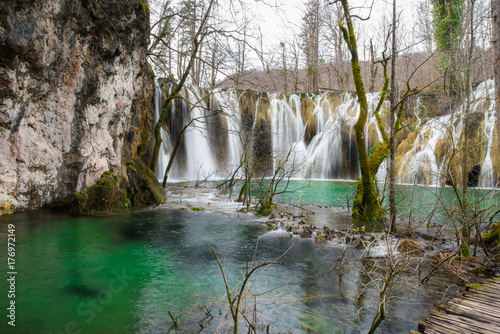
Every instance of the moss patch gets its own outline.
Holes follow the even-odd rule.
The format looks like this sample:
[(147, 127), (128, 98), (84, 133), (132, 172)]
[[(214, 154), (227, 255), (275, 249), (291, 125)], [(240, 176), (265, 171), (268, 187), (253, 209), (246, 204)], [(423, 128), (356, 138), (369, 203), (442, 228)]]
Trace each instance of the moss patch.
[(498, 150), (498, 136), (497, 131), (494, 131), (494, 135), (493, 139), (491, 152), (491, 156), (494, 172), (496, 176), (496, 182), (497, 184), (500, 180), (500, 153)]
[(136, 172), (138, 170), (134, 167), (134, 163), (130, 158), (127, 162), (127, 168), (129, 168)]
[(436, 143), (435, 149), (435, 153), (436, 157), (439, 162), (444, 158), (446, 152), (447, 152), (449, 144), (448, 140), (444, 138), (440, 138)]
[(306, 130), (305, 135), (304, 142), (305, 140), (306, 145), (310, 145), (309, 144), (316, 134), (317, 132), (317, 128), (316, 119), (314, 115), (312, 114), (310, 114), (307, 120)]
[(95, 185), (83, 191), (74, 193), (73, 211), (82, 214), (87, 214), (107, 212), (113, 211), (130, 206), (130, 201), (127, 196), (125, 189), (120, 188), (120, 184), (121, 178), (116, 175), (111, 170), (103, 173)]
[(410, 132), (408, 136), (408, 140), (409, 144), (413, 145), (414, 142), (418, 135), (418, 133), (414, 132)]
[(313, 101), (306, 96), (305, 94), (301, 94), (301, 116), (303, 120), (309, 120), (311, 115), (313, 115), (313, 114), (315, 107)]
[(377, 172), (379, 167), (384, 160), (388, 157), (389, 153), (389, 148), (387, 143), (383, 142), (379, 142), (374, 146), (373, 146), (369, 157), (370, 173), (375, 176)]
[(141, 159), (129, 159), (127, 162), (127, 174), (129, 181), (127, 188), (127, 192), (129, 195), (132, 205), (136, 206), (151, 205), (156, 205), (166, 202), (166, 197), (165, 190), (164, 190), (154, 174), (144, 163)]
[(424, 252), (424, 247), (419, 243), (413, 240), (409, 239), (404, 239), (400, 244), (397, 249), (400, 252), (406, 255), (413, 256), (421, 256)]
[(407, 152), (411, 150), (412, 146), (408, 141), (409, 140), (403, 140), (399, 145), (397, 148), (397, 154), (398, 156), (402, 156), (407, 153)]
[(3, 201), (1, 202), (0, 203), (0, 215), (9, 214), (15, 213), (14, 212), (15, 210), (13, 202), (9, 201)]
[(489, 244), (495, 246), (500, 246), (500, 222), (498, 223), (493, 225), (492, 230), (483, 236), (483, 240)]

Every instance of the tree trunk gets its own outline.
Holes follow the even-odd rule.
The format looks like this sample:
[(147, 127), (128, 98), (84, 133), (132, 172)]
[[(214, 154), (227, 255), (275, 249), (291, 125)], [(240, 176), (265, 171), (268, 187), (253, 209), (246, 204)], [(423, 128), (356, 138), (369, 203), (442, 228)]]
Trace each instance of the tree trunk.
[(377, 73), (377, 68), (375, 65), (375, 60), (374, 49), (372, 41), (372, 39), (370, 39), (370, 60), (371, 58), (370, 67), (370, 75), (369, 88), (369, 92), (374, 92), (375, 86), (375, 81)]
[(357, 204), (357, 209), (353, 208), (353, 215), (358, 215), (364, 219), (370, 220), (382, 218), (382, 211), (378, 195), (376, 191), (374, 181), (371, 173), (366, 144), (364, 129), (367, 121), (368, 109), (366, 94), (362, 78), (358, 55), (356, 40), (353, 23), (350, 15), (347, 0), (342, 0), (342, 4), (344, 11), (344, 15), (346, 20), (347, 28), (344, 27), (339, 23), (343, 33), (344, 39), (347, 43), (351, 54), (351, 64), (353, 77), (360, 106), (360, 111), (358, 119), (354, 127), (358, 153), (358, 157), (361, 171), (361, 179), (362, 193)]
[(396, 38), (396, 0), (393, 0), (393, 4), (392, 45), (391, 74), (391, 90), (390, 101), (391, 105), (390, 122), (390, 135), (389, 148), (390, 152), (389, 167), (389, 193), (390, 215), (390, 232), (396, 232), (396, 212), (395, 189), (395, 119), (397, 95), (396, 72), (397, 49)]
[(497, 126), (498, 142), (498, 149), (500, 153), (500, 0), (491, 0), (493, 23), (493, 33), (494, 55), (494, 70), (495, 92), (495, 105), (497, 110), (496, 121)]
[(473, 20), (474, 16), (474, 0), (472, 0), (470, 8), (470, 32), (469, 51), (467, 59), (466, 82), (466, 88), (465, 93), (466, 93), (465, 120), (464, 128), (462, 131), (462, 138), (464, 145), (462, 161), (462, 214), (463, 218), (462, 235), (462, 255), (470, 255), (469, 245), (470, 247), (471, 224), (468, 218), (468, 176), (469, 166), (468, 162), (469, 148), (469, 117), (471, 101), (471, 96), (472, 90), (471, 81), (472, 61), (474, 45), (474, 24)]
[(169, 105), (181, 90), (194, 64), (199, 47), (203, 40), (206, 35), (202, 33), (205, 29), (208, 18), (211, 11), (212, 6), (215, 0), (211, 0), (205, 13), (204, 17), (196, 34), (193, 38), (193, 44), (194, 46), (191, 52), (189, 62), (186, 68), (183, 73), (180, 81), (167, 98), (164, 104), (164, 107), (155, 126), (154, 132), (155, 140), (156, 138), (150, 169), (153, 171), (155, 171), (158, 159), (160, 148), (162, 142), (161, 133), (161, 128), (166, 116), (168, 109)]
[(176, 141), (176, 143), (169, 160), (167, 167), (165, 171), (163, 180), (162, 185), (163, 188), (165, 188), (168, 179), (168, 175), (171, 169), (176, 154), (179, 148), (182, 141), (183, 135), (184, 130), (185, 132), (186, 127), (184, 127), (181, 132)]

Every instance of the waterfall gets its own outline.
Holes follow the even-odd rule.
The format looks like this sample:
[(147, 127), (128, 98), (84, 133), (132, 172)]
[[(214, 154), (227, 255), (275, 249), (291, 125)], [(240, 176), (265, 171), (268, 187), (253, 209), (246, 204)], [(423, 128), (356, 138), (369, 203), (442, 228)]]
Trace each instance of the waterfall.
[[(210, 92), (189, 85), (181, 91), (182, 99), (176, 99), (162, 128), (163, 142), (156, 172), (157, 176), (161, 181), (173, 146), (183, 125), (189, 124), (176, 157), (169, 179), (174, 180), (194, 180), (206, 178), (225, 179), (241, 165), (243, 153), (267, 157), (271, 168), (281, 162), (288, 154), (289, 164), (298, 167), (294, 176), (298, 178), (309, 177), (317, 179), (354, 179), (360, 175), (354, 127), (359, 115), (360, 107), (356, 97), (348, 93), (342, 94), (325, 93), (316, 95), (302, 94), (250, 93), (242, 100), (244, 92), (228, 89), (216, 89)], [(418, 98), (413, 109), (414, 121), (410, 135), (399, 146), (397, 160), (397, 182), (404, 183), (439, 184), (443, 181), (443, 171), (450, 158), (450, 152), (459, 145), (463, 126), (463, 113), (461, 109), (454, 113), (428, 120), (427, 107)], [(494, 99), (487, 105), (487, 96), (494, 97), (494, 85), (491, 79), (476, 87), (470, 112), (484, 112), (484, 121), (480, 123), (484, 128), (485, 147), (479, 177), (479, 185), (483, 187), (493, 187), (497, 181), (492, 155), (493, 140), (496, 121)], [(365, 138), (368, 149), (383, 138), (373, 111), (380, 100), (380, 93), (368, 93), (367, 97), (369, 110), (365, 131)], [(156, 82), (155, 122), (162, 107), (160, 83)], [(380, 115), (388, 131), (390, 103), (385, 101)], [(384, 182), (386, 175), (387, 161), (379, 169), (376, 179)], [(236, 175), (241, 175), (241, 169)]]
[[(411, 149), (404, 153), (397, 175), (397, 182), (403, 183), (439, 185), (446, 181), (449, 176), (445, 172), (446, 164), (454, 164), (459, 166), (461, 174), (460, 158), (462, 154), (460, 145), (462, 141), (465, 114), (462, 105), (456, 113), (431, 119), (422, 125), (422, 118), (426, 120), (427, 110), (418, 99), (414, 114), (418, 121), (416, 128), (416, 137), (413, 143), (409, 143)], [(487, 80), (479, 85), (473, 93), (469, 116), (479, 112), (484, 114), (482, 126), (482, 134), (485, 140), (472, 145), (477, 150), (485, 152), (483, 156), (478, 157), (480, 168), (477, 183), (479, 187), (494, 188), (497, 182), (493, 165), (492, 156), (493, 139), (496, 119), (495, 115), (494, 84), (493, 80)], [(472, 132), (464, 135), (471, 137), (475, 134)], [(450, 156), (455, 155), (455, 162), (449, 161), (454, 157)], [(426, 115), (420, 115), (420, 110), (424, 111)], [(490, 96), (489, 105), (486, 104)], [(458, 178), (458, 174), (453, 177)]]
[[(160, 131), (162, 139), (162, 145), (161, 145), (155, 172), (156, 177), (162, 181), (170, 156), (172, 150), (170, 142), (169, 133), (162, 127)], [(161, 111), (163, 107), (163, 98), (162, 100), (163, 92), (162, 87), (159, 81), (155, 77), (154, 85), (155, 83), (155, 100), (154, 109), (155, 113), (154, 118), (154, 124), (156, 125), (160, 116)], [(169, 90), (170, 93), (170, 87)]]
[(484, 115), (484, 134), (487, 141), (485, 158), (481, 168), (480, 181), (481, 187), (488, 188), (495, 187), (495, 173), (492, 160), (492, 149), (495, 130), (496, 115), (495, 114), (496, 109), (495, 100), (495, 88), (493, 79), (488, 81), (481, 83), (474, 95), (474, 99), (476, 102), (474, 106), (474, 112), (478, 108), (484, 108), (484, 104), (488, 97), (490, 100), (490, 104)]
[[(220, 110), (226, 122), (227, 126), (228, 146), (226, 167), (224, 171), (226, 175), (229, 174), (239, 166), (241, 157), (243, 143), (240, 137), (241, 121), (242, 123), (239, 105), (239, 98), (235, 91), (231, 91), (215, 90), (213, 93), (213, 100), (218, 109)], [(220, 172), (216, 175), (219, 177), (225, 177)]]
[[(446, 138), (449, 129), (453, 126), (452, 117), (448, 115), (428, 121), (420, 130), (414, 142), (411, 150), (404, 154), (401, 166), (397, 173), (397, 181), (401, 183), (420, 184), (429, 184), (434, 185), (438, 184), (441, 167), (436, 156), (436, 146), (439, 140)], [(452, 143), (456, 143), (457, 135), (453, 135), (454, 139)], [(456, 131), (451, 132), (456, 134)]]

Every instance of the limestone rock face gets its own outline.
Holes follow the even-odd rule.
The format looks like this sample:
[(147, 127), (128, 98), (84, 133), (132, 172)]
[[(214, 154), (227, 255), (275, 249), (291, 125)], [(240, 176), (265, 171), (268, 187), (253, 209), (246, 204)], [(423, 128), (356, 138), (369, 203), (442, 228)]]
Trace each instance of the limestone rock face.
[(122, 175), (126, 174), (125, 160), (148, 155), (148, 133), (152, 127), (152, 98), (154, 90), (145, 59), (148, 42), (149, 25), (147, 13), (140, 1), (86, 0), (15, 0), (0, 2), (0, 206), (21, 210), (68, 203), (74, 192), (88, 188), (96, 182), (104, 171), (112, 169)]

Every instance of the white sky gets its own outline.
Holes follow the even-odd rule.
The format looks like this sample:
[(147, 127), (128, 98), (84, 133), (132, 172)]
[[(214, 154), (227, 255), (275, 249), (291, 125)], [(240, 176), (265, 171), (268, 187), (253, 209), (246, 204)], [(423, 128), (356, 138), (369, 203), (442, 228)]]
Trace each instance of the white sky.
[[(290, 34), (290, 27), (299, 31), (302, 17), (304, 14), (306, 0), (264, 0), (268, 3), (280, 5), (277, 9), (273, 9), (261, 1), (247, 1), (248, 5), (254, 7), (254, 13), (259, 19), (262, 29), (266, 31), (269, 37), (274, 40), (284, 40)], [(371, 27), (377, 27), (381, 18), (385, 13), (392, 14), (392, 1), (376, 0), (373, 3), (373, 9), (369, 20), (359, 23), (364, 26)], [(402, 13), (406, 21), (415, 19), (416, 7), (420, 1), (418, 0), (397, 0), (397, 11)], [(372, 1), (357, 0), (350, 0), (351, 7), (359, 6), (366, 8), (363, 10), (355, 10), (366, 18), (369, 12), (368, 8), (372, 5)]]
[[(227, 22), (232, 22), (240, 20), (244, 17), (250, 20), (251, 26), (260, 28), (264, 38), (264, 51), (268, 52), (279, 47), (280, 42), (285, 42), (288, 46), (292, 43), (295, 36), (299, 35), (306, 6), (307, 0), (218, 0), (222, 8), (222, 14)], [(380, 22), (385, 13), (389, 16), (392, 11), (392, 0), (350, 0), (351, 8), (357, 7), (350, 12), (365, 17), (369, 15), (369, 8), (373, 5), (369, 21), (362, 21), (356, 20), (363, 33), (357, 36), (360, 49), (364, 50), (365, 41), (373, 37), (375, 44), (380, 28)], [(404, 24), (411, 26), (415, 20), (416, 6), (423, 0), (397, 0), (398, 6), (398, 12), (402, 11)], [(250, 52), (247, 60), (250, 67), (261, 69), (261, 65), (256, 56)], [(255, 38), (250, 42), (256, 49), (258, 31), (252, 30), (249, 34), (250, 39)], [(360, 57), (364, 57), (365, 53), (361, 52)], [(366, 10), (359, 10), (362, 6)], [(174, 0), (174, 4), (180, 0)], [(156, 1), (151, 0), (151, 4)]]
[[(281, 41), (286, 42), (290, 42), (294, 35), (299, 35), (307, 0), (239, 0), (247, 5), (249, 10), (255, 19), (251, 22), (260, 26), (265, 38), (265, 44), (269, 47), (276, 47)], [(358, 38), (359, 47), (362, 48), (364, 43), (371, 38), (376, 42), (380, 27), (380, 21), (384, 15), (392, 17), (392, 0), (351, 0), (350, 5), (352, 9), (351, 13), (366, 17), (370, 16), (370, 19), (366, 21), (355, 20), (363, 33)], [(410, 29), (416, 19), (417, 6), (422, 0), (397, 0), (397, 12), (401, 14), (401, 21)], [(370, 6), (372, 9), (371, 16), (369, 10)], [(363, 59), (363, 53), (359, 56)], [(276, 6), (273, 8), (269, 5)]]

